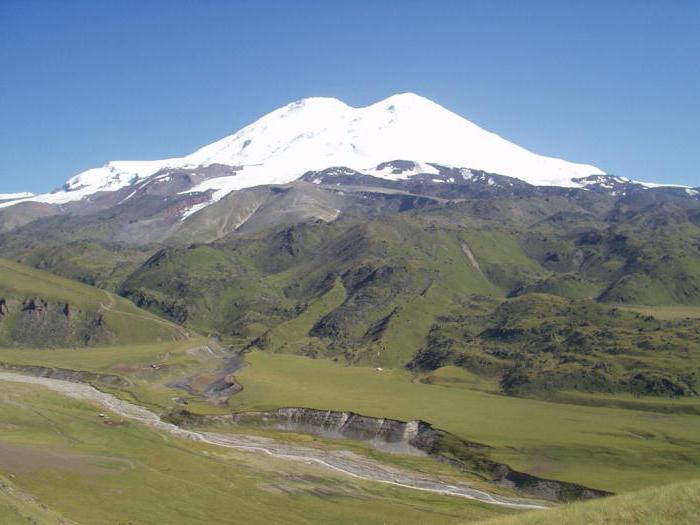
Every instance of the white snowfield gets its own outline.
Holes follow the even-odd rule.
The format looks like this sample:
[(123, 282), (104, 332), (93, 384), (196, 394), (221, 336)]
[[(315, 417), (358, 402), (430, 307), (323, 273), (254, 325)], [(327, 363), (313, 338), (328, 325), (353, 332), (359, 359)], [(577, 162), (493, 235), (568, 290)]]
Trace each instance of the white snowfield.
[(11, 200), (21, 199), (34, 196), (34, 194), (30, 192), (22, 192), (18, 193), (5, 193), (7, 194), (0, 193), (0, 201)]
[(380, 163), (395, 160), (411, 160), (421, 164), (432, 163), (461, 168), (469, 168), (518, 178), (532, 184), (578, 187), (573, 178), (605, 174), (599, 168), (535, 154), (475, 125), (462, 117), (423, 97), (405, 92), (366, 107), (354, 108), (334, 98), (308, 98), (287, 105), (268, 114), (232, 135), (202, 148), (185, 157), (148, 161), (112, 161), (102, 167), (88, 170), (70, 179), (64, 190), (23, 199), (58, 204), (78, 200), (100, 191), (114, 191), (167, 168), (192, 168), (217, 164), (241, 167), (235, 175), (207, 180), (190, 191), (216, 190), (212, 200), (217, 200), (231, 191), (260, 185), (288, 183), (310, 171), (342, 166), (383, 178), (405, 178), (408, 174), (392, 174), (390, 170), (375, 170)]

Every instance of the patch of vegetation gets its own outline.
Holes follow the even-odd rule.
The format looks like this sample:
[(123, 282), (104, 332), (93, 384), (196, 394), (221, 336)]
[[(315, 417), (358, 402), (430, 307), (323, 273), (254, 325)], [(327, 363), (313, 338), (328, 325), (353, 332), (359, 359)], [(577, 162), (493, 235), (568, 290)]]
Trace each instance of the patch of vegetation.
[[(294, 340), (285, 341), (302, 352), (311, 351), (320, 355), (339, 357), (351, 362), (371, 362), (387, 366), (403, 365), (419, 347), (435, 314), (448, 306), (459, 295), (474, 292), (497, 293), (497, 289), (465, 259), (459, 239), (454, 233), (442, 232), (407, 218), (393, 221), (359, 222), (355, 220), (337, 221), (331, 224), (307, 223), (251, 238), (234, 238), (211, 245), (164, 249), (124, 283), (122, 293), (142, 306), (185, 322), (196, 329), (240, 337), (274, 330), (255, 343), (262, 347), (269, 343), (275, 332), (293, 329), (289, 334)], [(341, 286), (346, 291), (321, 309), (319, 300), (337, 287)], [(301, 316), (298, 324), (285, 324)], [(441, 240), (436, 248), (435, 237)]]
[(697, 395), (700, 388), (700, 322), (693, 320), (662, 321), (653, 317), (586, 300), (571, 300), (551, 295), (527, 294), (498, 304), (490, 310), (483, 308), (484, 301), (468, 304), (440, 318), (432, 327), (425, 344), (409, 364), (409, 368), (418, 371), (429, 371), (451, 364), (500, 379), (501, 390), (508, 394), (546, 396), (561, 390), (573, 390), (593, 392), (627, 392), (637, 395), (653, 395), (671, 397)]
[[(47, 371), (37, 375), (48, 375), (48, 372), (58, 370), (83, 372), (86, 377), (80, 380), (89, 382), (101, 390), (109, 391), (117, 396), (148, 407), (156, 412), (164, 412), (172, 409), (178, 394), (185, 396), (186, 392), (169, 386), (184, 377), (201, 374), (205, 377), (224, 365), (224, 359), (229, 356), (222, 352), (213, 342), (203, 338), (192, 337), (185, 340), (156, 342), (145, 344), (134, 344), (80, 348), (39, 349), (25, 348), (0, 348), (0, 367), (11, 370), (16, 369), (28, 371)], [(91, 381), (91, 377), (121, 378), (123, 380)]]
[(494, 216), (479, 199), (370, 218), (346, 217), (331, 223), (309, 222), (247, 234), (233, 234), (210, 245), (165, 248), (125, 281), (120, 291), (139, 305), (202, 331), (249, 339), (255, 347), (384, 367), (408, 366), (415, 371), (429, 371), (450, 363), (500, 381), (503, 393), (544, 397), (568, 389), (596, 392), (629, 392), (637, 395), (690, 396), (698, 393), (697, 351), (699, 347), (697, 322), (630, 315), (624, 308), (628, 302), (656, 305), (650, 308), (693, 308), (695, 273), (700, 266), (696, 245), (700, 230), (681, 210), (659, 212), (622, 201), (576, 201), (577, 212), (571, 210), (572, 202), (555, 196), (547, 199), (486, 199), (500, 211)]

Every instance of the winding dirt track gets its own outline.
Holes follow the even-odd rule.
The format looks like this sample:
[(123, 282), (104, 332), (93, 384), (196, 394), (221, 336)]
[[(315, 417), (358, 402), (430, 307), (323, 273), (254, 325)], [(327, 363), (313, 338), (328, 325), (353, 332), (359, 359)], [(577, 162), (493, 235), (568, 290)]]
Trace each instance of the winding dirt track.
[(111, 313), (126, 316), (130, 316), (164, 325), (177, 331), (183, 339), (189, 339), (190, 335), (183, 327), (177, 324), (158, 317), (159, 316), (133, 313), (113, 309), (116, 305), (113, 296), (105, 290), (103, 290), (107, 298), (108, 304), (100, 303), (100, 309), (106, 311), (110, 311)]
[(86, 384), (0, 371), (0, 381), (4, 381), (39, 385), (59, 393), (78, 400), (96, 403), (119, 416), (139, 422), (153, 429), (181, 438), (233, 449), (264, 453), (273, 457), (313, 464), (359, 479), (387, 484), (405, 488), (445, 495), (461, 497), (499, 506), (526, 509), (544, 509), (549, 508), (539, 502), (521, 499), (503, 497), (460, 484), (449, 484), (421, 474), (390, 467), (348, 451), (329, 451), (283, 443), (262, 437), (242, 435), (228, 435), (210, 432), (187, 430), (161, 420), (157, 415), (142, 407), (119, 399), (110, 394), (104, 393)]

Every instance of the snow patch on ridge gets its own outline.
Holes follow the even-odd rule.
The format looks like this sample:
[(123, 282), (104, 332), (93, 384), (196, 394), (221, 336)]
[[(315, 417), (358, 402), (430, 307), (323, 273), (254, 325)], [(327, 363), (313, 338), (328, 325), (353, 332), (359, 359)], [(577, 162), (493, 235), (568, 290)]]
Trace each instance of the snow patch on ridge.
[(0, 201), (21, 199), (34, 196), (34, 194), (30, 192), (19, 192), (17, 193), (0, 193)]
[(213, 202), (210, 201), (206, 201), (201, 203), (196, 204), (184, 210), (179, 220), (183, 221), (195, 213), (204, 208), (208, 206)]
[(659, 183), (655, 183), (636, 181), (632, 181), (643, 186), (650, 189), (663, 187), (670, 188), (682, 188), (693, 189), (686, 185), (673, 184)]

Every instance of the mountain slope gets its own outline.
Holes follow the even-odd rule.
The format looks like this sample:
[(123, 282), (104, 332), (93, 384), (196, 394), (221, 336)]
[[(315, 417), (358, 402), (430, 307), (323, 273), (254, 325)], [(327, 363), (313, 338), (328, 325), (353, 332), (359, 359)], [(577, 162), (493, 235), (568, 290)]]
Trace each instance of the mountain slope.
[[(365, 208), (349, 208), (338, 218), (329, 222), (313, 218), (290, 219), (286, 190), (277, 190), (286, 203), (273, 208), (285, 219), (247, 232), (243, 226), (212, 243), (170, 247), (160, 251), (123, 282), (119, 292), (146, 308), (198, 329), (246, 339), (259, 348), (389, 367), (406, 365), (422, 373), (451, 363), (499, 381), (503, 392), (519, 395), (547, 395), (567, 389), (661, 395), (695, 395), (699, 390), (697, 365), (700, 325), (695, 321), (663, 322), (615, 310), (612, 306), (628, 304), (700, 304), (695, 271), (700, 265), (700, 229), (692, 221), (699, 203), (687, 210), (667, 202), (663, 216), (674, 220), (658, 221), (658, 205), (640, 208), (609, 196), (574, 189), (569, 193), (501, 190), (487, 183), (486, 188), (453, 201), (365, 186), (354, 195), (364, 195)], [(348, 186), (316, 185), (314, 189), (338, 192), (349, 198)], [(399, 208), (381, 208), (394, 198), (402, 199)], [(215, 209), (244, 190), (227, 197), (209, 210)], [(629, 286), (624, 283), (643, 281), (650, 286)]]

